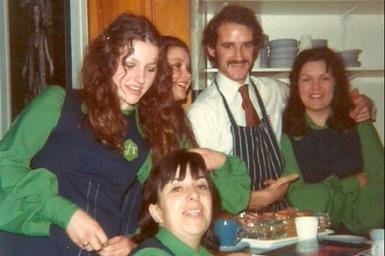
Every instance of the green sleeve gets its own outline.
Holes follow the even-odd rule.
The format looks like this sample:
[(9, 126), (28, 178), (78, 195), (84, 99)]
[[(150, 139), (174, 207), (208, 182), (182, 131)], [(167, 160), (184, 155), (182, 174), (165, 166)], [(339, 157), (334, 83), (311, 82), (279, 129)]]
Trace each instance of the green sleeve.
[(239, 158), (237, 156), (227, 155), (225, 163), (219, 168), (209, 173), (212, 179), (220, 194), (222, 207), (229, 212), (233, 214), (237, 214), (247, 208), (250, 199), (251, 183), (250, 177), (246, 166), (244, 162)]
[(32, 236), (49, 235), (49, 226), (53, 223), (65, 228), (71, 216), (77, 208), (74, 204), (58, 195), (58, 186), (56, 176), (48, 170), (41, 168), (32, 171), (30, 167), (30, 162), (34, 156), (45, 144), (52, 130), (56, 125), (59, 118), (65, 95), (64, 89), (56, 86), (51, 86), (33, 100), (16, 119), (0, 143), (0, 230)]
[(373, 124), (367, 121), (359, 123), (357, 127), (360, 140), (364, 164), (364, 170), (368, 178), (368, 183), (377, 182), (384, 182), (384, 147)]
[(333, 223), (337, 225), (341, 222), (343, 208), (345, 197), (345, 193), (359, 190), (359, 185), (357, 179), (348, 179), (341, 182), (336, 176), (331, 176), (319, 183), (315, 184), (308, 184), (304, 182), (302, 175), (295, 157), (291, 143), (287, 135), (283, 134), (281, 141), (281, 148), (285, 164), (282, 176), (285, 176), (291, 174), (298, 174), (299, 176), (298, 180), (292, 183), (289, 188), (287, 195), (287, 199), (292, 206), (301, 210), (311, 210), (316, 213), (322, 212), (330, 214)]
[(348, 194), (345, 204), (345, 209), (343, 218), (343, 222), (348, 229), (356, 233), (366, 233), (375, 228), (382, 228), (384, 225), (384, 148), (374, 126), (371, 122), (360, 122), (357, 127), (360, 140), (364, 166), (363, 170), (366, 174), (368, 183), (365, 188), (361, 189), (359, 193), (352, 193)]
[(139, 251), (134, 254), (136, 256), (172, 256), (166, 252), (165, 251), (158, 248), (145, 248)]

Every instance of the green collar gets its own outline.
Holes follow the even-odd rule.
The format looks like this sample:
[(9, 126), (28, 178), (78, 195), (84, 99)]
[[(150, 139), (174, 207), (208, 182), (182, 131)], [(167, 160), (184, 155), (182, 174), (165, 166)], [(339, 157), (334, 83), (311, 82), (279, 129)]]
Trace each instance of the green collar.
[(200, 247), (197, 252), (196, 251), (180, 240), (169, 231), (167, 229), (160, 227), (156, 237), (160, 242), (168, 248), (176, 255), (206, 256), (210, 256), (212, 255), (208, 250), (201, 246)]
[(308, 126), (312, 129), (317, 130), (321, 130), (327, 128), (328, 128), (328, 126), (326, 123), (325, 126), (321, 126), (313, 122), (313, 121), (305, 112), (305, 121)]
[[(131, 115), (133, 113), (137, 110), (137, 107), (136, 104), (133, 108), (127, 109), (121, 111), (123, 115)], [(81, 105), (81, 112), (84, 114), (88, 113), (87, 112), (87, 107), (85, 103), (83, 102)]]

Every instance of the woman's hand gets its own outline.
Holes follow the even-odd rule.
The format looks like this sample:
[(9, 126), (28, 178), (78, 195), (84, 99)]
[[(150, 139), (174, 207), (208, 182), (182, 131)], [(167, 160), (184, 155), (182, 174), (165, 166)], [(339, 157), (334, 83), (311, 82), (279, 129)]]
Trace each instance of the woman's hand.
[(211, 171), (212, 170), (216, 169), (222, 166), (226, 160), (226, 155), (220, 152), (216, 151), (206, 148), (193, 148), (188, 151), (194, 152), (200, 154), (203, 158), (205, 162), (207, 169)]
[(66, 231), (70, 239), (81, 248), (90, 252), (93, 251), (99, 251), (108, 240), (107, 236), (100, 225), (90, 216), (82, 209), (78, 209), (73, 215), (70, 220), (67, 227)]
[(97, 253), (102, 256), (126, 256), (130, 253), (132, 249), (136, 247), (137, 245), (127, 237), (125, 236), (117, 236), (112, 238), (111, 238), (103, 248), (99, 251)]

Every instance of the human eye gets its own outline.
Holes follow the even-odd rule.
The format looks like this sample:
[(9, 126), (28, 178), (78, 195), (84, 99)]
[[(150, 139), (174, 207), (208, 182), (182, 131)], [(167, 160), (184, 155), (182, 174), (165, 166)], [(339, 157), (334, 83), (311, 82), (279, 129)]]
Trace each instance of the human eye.
[(302, 76), (301, 78), (300, 76), (299, 82), (304, 83), (306, 83), (310, 81), (310, 78), (307, 76)]
[(148, 66), (147, 69), (148, 72), (153, 73), (157, 71), (157, 66), (155, 65), (153, 66)]
[(127, 69), (132, 69), (136, 67), (136, 63), (129, 61), (125, 61), (123, 64), (123, 66)]
[(173, 69), (176, 70), (180, 70), (182, 67), (182, 65), (179, 61), (178, 63), (174, 63), (172, 66)]
[(206, 191), (210, 189), (209, 188), (207, 181), (203, 180), (205, 181), (202, 181), (198, 182), (197, 187), (198, 189), (202, 191)]
[(230, 49), (234, 46), (233, 45), (232, 43), (224, 43), (223, 42), (222, 47), (226, 49)]
[(172, 185), (172, 188), (171, 186), (170, 191), (174, 193), (181, 192), (182, 190), (182, 186), (175, 184), (176, 185)]
[(331, 80), (331, 76), (329, 75), (325, 75), (321, 77), (322, 81), (327, 81)]
[(247, 48), (253, 48), (254, 46), (255, 45), (251, 42), (246, 42), (248, 43), (245, 43), (244, 47)]

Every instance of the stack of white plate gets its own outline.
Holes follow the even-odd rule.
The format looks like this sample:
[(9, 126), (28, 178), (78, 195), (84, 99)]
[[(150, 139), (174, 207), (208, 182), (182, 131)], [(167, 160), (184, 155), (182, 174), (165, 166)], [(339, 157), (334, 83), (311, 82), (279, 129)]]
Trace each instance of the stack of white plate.
[(341, 56), (344, 62), (346, 67), (357, 67), (361, 66), (361, 62), (359, 60), (358, 62), (359, 54), (363, 51), (360, 49), (348, 49), (350, 50), (346, 50), (340, 51), (338, 52), (340, 56)]
[(312, 48), (317, 48), (328, 47), (328, 40), (326, 39), (312, 39)]
[(295, 39), (278, 39), (270, 41), (270, 45), (269, 66), (272, 68), (291, 68), (298, 53), (298, 41)]

